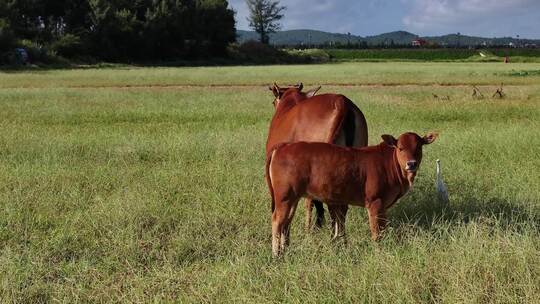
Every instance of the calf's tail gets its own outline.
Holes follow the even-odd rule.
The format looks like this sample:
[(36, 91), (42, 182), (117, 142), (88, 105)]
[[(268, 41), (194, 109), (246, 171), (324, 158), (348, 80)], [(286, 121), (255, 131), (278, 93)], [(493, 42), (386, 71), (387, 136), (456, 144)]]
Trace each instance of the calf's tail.
[(272, 156), (273, 156), (275, 151), (281, 147), (287, 144), (288, 143), (282, 143), (272, 147), (266, 156), (266, 157), (265, 178), (270, 192), (272, 201), (271, 202), (271, 210), (273, 214), (275, 207), (275, 199), (274, 192), (270, 175), (270, 165), (272, 160)]

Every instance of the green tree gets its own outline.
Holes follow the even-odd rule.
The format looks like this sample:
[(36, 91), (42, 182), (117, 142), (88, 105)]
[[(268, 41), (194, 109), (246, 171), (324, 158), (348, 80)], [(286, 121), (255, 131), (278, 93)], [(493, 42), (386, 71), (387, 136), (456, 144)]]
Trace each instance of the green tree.
[(245, 0), (249, 10), (249, 15), (248, 19), (250, 27), (256, 31), (260, 36), (261, 43), (268, 44), (269, 42), (269, 34), (274, 33), (282, 27), (279, 22), (283, 17), (283, 12), (286, 8), (280, 5), (279, 1), (275, 0)]
[(1, 3), (0, 6), (0, 53), (7, 51), (13, 47), (15, 42), (14, 36), (9, 23), (9, 20), (3, 16), (3, 12), (2, 10), (3, 8)]
[(215, 56), (224, 54), (228, 44), (236, 40), (236, 33), (235, 26), (234, 11), (228, 8), (228, 2), (220, 0), (198, 0), (196, 8), (196, 16), (195, 29), (191, 32), (197, 36), (193, 37), (199, 42), (199, 46), (206, 50), (209, 55)]
[(142, 26), (142, 22), (138, 20), (136, 12), (131, 4), (118, 0), (113, 1), (105, 0), (89, 0), (90, 8), (89, 14), (90, 24), (89, 33), (86, 42), (92, 55), (102, 59), (128, 61), (140, 59), (141, 47), (141, 38), (140, 33)]
[(4, 47), (9, 37), (29, 40), (48, 49), (52, 49), (65, 56), (88, 55), (101, 59), (113, 61), (141, 61), (166, 60), (196, 57), (223, 55), (228, 44), (236, 39), (234, 12), (228, 8), (227, 0), (0, 0), (0, 41)]
[(9, 20), (7, 15), (8, 11), (8, 7), (6, 1), (0, 0), (0, 44), (0, 48), (4, 47), (4, 41), (6, 41), (7, 37), (11, 31)]

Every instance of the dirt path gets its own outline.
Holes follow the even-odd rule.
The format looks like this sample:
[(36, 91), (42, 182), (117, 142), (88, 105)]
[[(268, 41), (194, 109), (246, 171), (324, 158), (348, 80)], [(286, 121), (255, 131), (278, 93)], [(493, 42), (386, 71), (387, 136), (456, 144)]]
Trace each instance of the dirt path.
[[(227, 89), (236, 88), (240, 89), (259, 88), (264, 88), (268, 86), (267, 84), (140, 84), (129, 84), (121, 85), (113, 84), (109, 85), (105, 84), (99, 84), (97, 85), (76, 85), (46, 86), (27, 86), (5, 87), (0, 87), (0, 89), (43, 89), (52, 88), (75, 89), (116, 89), (120, 90), (139, 89), (187, 89), (200, 88), (223, 89)], [(326, 87), (361, 88), (376, 88), (399, 87), (405, 88), (409, 87), (413, 88), (430, 87), (456, 87), (454, 88), (472, 87), (473, 84), (467, 83), (418, 83), (414, 84), (394, 83), (317, 83), (306, 85), (307, 87), (318, 86)], [(530, 86), (530, 84), (508, 84), (504, 87), (513, 87)], [(498, 86), (498, 84), (476, 84), (477, 87), (489, 87)]]

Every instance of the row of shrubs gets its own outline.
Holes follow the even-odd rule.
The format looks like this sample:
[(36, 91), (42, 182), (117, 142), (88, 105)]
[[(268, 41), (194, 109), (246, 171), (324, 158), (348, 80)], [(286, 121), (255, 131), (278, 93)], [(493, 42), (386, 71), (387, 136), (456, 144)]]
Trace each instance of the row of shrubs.
[[(408, 60), (431, 61), (460, 60), (481, 61), (499, 61), (501, 57), (510, 56), (517, 56), (521, 58), (540, 58), (540, 49), (495, 49), (485, 50), (463, 49), (331, 49), (279, 49), (254, 41), (248, 41), (241, 44), (233, 43), (227, 49), (226, 57), (216, 60), (206, 61), (210, 63), (214, 61), (223, 64), (283, 64), (306, 63), (322, 63), (331, 61), (364, 60)], [(68, 64), (70, 62), (57, 54), (77, 54), (77, 46), (81, 47), (77, 37), (71, 37), (67, 35), (65, 39), (59, 40), (47, 47), (38, 44), (28, 40), (21, 41), (18, 45), (26, 50), (32, 63), (55, 64)], [(14, 48), (6, 52), (0, 53), (0, 64), (12, 64), (16, 62)], [(79, 57), (77, 61), (87, 63), (95, 63), (98, 61), (90, 57), (83, 58)], [(479, 56), (480, 52), (484, 53), (484, 57)]]
[(27, 40), (22, 40), (13, 47), (2, 52), (0, 52), (0, 65), (16, 65), (20, 64), (20, 60), (17, 53), (16, 48), (21, 48), (25, 50), (28, 56), (28, 61), (31, 63), (36, 63), (48, 65), (65, 63), (69, 62), (65, 59), (57, 55), (58, 53), (55, 49), (51, 47), (47, 47), (31, 41)]
[[(241, 44), (232, 44), (228, 49), (228, 55), (231, 60), (236, 63), (261, 64), (283, 64), (304, 63), (321, 62), (328, 61), (329, 57), (324, 51), (314, 49), (310, 50), (285, 50), (266, 45), (256, 41), (248, 41)], [(321, 56), (317, 56), (320, 54), (324, 54)]]
[[(210, 64), (214, 63), (225, 64), (286, 64), (320, 62), (325, 62), (329, 60), (329, 55), (323, 51), (313, 49), (300, 51), (289, 50), (289, 51), (279, 49), (254, 41), (248, 41), (241, 44), (234, 43), (229, 45), (226, 54), (223, 58), (215, 58), (208, 60), (189, 61), (189, 60), (184, 61), (176, 59), (171, 64)], [(66, 53), (77, 52), (75, 45), (77, 41), (67, 41), (70, 43), (62, 43), (65, 41), (60, 40), (48, 46), (44, 46), (27, 40), (23, 40), (16, 46), (27, 51), (30, 63), (49, 65), (68, 65), (74, 61), (72, 56), (69, 60), (63, 57)], [(0, 54), (0, 64), (9, 65), (16, 65), (18, 61), (14, 46), (13, 48)], [(75, 62), (86, 63), (97, 63), (98, 60), (89, 56), (85, 57), (77, 56)]]
[(340, 60), (410, 60), (433, 61), (458, 60), (474, 60), (478, 57), (480, 57), (479, 53), (482, 52), (487, 58), (494, 59), (497, 57), (513, 56), (532, 57), (540, 58), (540, 49), (490, 49), (486, 50), (466, 49), (457, 49), (445, 48), (437, 49), (428, 48), (424, 49), (373, 49), (351, 50), (341, 49), (325, 50), (331, 59)]
[(462, 49), (369, 49), (355, 50), (336, 49), (327, 51), (331, 57), (331, 58), (340, 60), (361, 59), (377, 59), (381, 60), (390, 59), (429, 60), (455, 60), (466, 59), (478, 53), (476, 50)]

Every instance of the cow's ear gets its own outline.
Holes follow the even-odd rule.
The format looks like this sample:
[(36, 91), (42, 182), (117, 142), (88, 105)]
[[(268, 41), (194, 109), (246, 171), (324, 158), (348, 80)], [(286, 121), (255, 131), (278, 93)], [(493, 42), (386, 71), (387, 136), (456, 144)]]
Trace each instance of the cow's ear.
[(312, 89), (306, 92), (306, 96), (309, 98), (315, 96), (317, 92), (321, 89), (321, 86), (318, 87), (313, 89)]
[(279, 86), (275, 83), (273, 85), (268, 88), (273, 92), (273, 93), (276, 98), (280, 97), (280, 90)]
[(423, 137), (423, 143), (425, 144), (429, 144), (433, 143), (438, 136), (438, 133), (432, 132), (431, 132), (427, 134)]
[(385, 134), (381, 136), (382, 140), (388, 145), (394, 147), (397, 145), (397, 140), (391, 135)]

